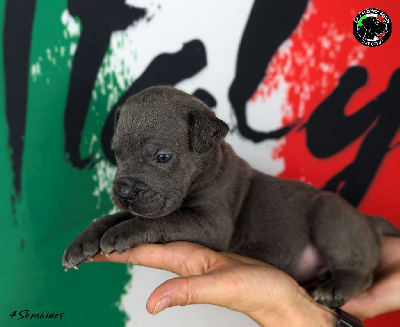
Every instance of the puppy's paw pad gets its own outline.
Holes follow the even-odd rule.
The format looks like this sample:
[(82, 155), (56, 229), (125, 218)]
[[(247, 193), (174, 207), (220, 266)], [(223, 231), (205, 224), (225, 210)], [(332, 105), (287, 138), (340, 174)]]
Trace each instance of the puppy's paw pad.
[(343, 306), (346, 301), (344, 296), (335, 290), (335, 288), (318, 287), (314, 290), (313, 295), (313, 297), (315, 301), (325, 306), (332, 308), (337, 308)]

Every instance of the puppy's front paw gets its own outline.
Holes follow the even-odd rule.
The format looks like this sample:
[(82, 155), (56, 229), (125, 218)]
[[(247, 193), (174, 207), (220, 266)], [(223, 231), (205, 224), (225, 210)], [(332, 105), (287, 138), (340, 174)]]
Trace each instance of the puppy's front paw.
[(77, 270), (77, 265), (87, 260), (89, 260), (100, 251), (100, 238), (97, 233), (85, 232), (76, 237), (65, 251), (62, 259), (62, 263), (65, 269), (66, 270), (73, 267)]
[(128, 249), (138, 245), (138, 243), (135, 239), (134, 233), (132, 233), (116, 226), (107, 231), (103, 236), (100, 241), (100, 249), (106, 254), (112, 253), (112, 252), (116, 251), (120, 254), (124, 252)]

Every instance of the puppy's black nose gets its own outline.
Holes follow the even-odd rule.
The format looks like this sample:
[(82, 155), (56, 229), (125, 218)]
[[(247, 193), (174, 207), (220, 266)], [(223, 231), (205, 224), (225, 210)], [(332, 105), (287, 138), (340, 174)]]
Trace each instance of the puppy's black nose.
[(133, 180), (128, 178), (122, 178), (118, 180), (115, 188), (115, 192), (118, 197), (124, 202), (133, 202), (137, 195), (136, 185), (135, 184)]

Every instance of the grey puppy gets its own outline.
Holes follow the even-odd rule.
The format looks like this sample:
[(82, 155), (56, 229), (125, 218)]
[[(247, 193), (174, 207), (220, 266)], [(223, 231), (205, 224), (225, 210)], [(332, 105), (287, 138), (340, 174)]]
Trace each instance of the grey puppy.
[(229, 128), (201, 100), (166, 85), (149, 88), (131, 97), (118, 109), (115, 119), (115, 133), (112, 142), (117, 162), (117, 169), (112, 192), (112, 201), (122, 211), (104, 217), (93, 223), (72, 242), (65, 252), (62, 261), (66, 270), (91, 258), (100, 251), (107, 254), (115, 251), (122, 252), (143, 243), (162, 243), (181, 240), (198, 243), (216, 250), (233, 252), (255, 258), (276, 266), (302, 283), (320, 278), (328, 269), (330, 274), (316, 286), (312, 293), (315, 300), (329, 307), (340, 307), (351, 297), (366, 289), (372, 282), (383, 235), (400, 235), (394, 226), (382, 218), (362, 214), (336, 194), (322, 191), (304, 183), (273, 177), (252, 169), (247, 162), (240, 158), (224, 140)]

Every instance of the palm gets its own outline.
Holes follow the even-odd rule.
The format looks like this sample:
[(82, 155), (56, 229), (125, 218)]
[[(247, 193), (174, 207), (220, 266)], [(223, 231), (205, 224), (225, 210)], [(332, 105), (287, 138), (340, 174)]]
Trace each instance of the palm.
[[(174, 242), (163, 245), (146, 244), (128, 250), (120, 255), (116, 253), (111, 254), (109, 258), (102, 255), (95, 256), (93, 261), (111, 261), (145, 266), (167, 270), (175, 273), (182, 277), (170, 280), (162, 284), (152, 293), (147, 304), (148, 312), (154, 312), (158, 300), (164, 296), (173, 296), (172, 305), (184, 305), (196, 303), (208, 303), (227, 307), (247, 314), (262, 325), (261, 321), (265, 318), (269, 319), (274, 311), (278, 312), (283, 307), (298, 307), (298, 317), (302, 317), (310, 323), (316, 323), (315, 319), (320, 313), (325, 314), (325, 322), (331, 314), (313, 301), (299, 285), (287, 274), (263, 262), (236, 254), (216, 252), (196, 244), (184, 242)], [(377, 280), (367, 291), (351, 299), (342, 309), (361, 319), (375, 316), (383, 313), (400, 309), (400, 238), (387, 238), (383, 245), (377, 272)], [(306, 317), (304, 313), (311, 313), (311, 317)]]
[[(306, 296), (305, 291), (288, 275), (274, 267), (260, 261), (232, 253), (215, 252), (202, 246), (186, 242), (174, 242), (163, 245), (146, 244), (128, 250), (120, 255), (116, 253), (111, 254), (109, 258), (101, 255), (94, 257), (94, 261), (110, 261), (140, 265), (167, 270), (177, 274), (181, 277), (173, 279), (161, 285), (153, 292), (147, 304), (148, 311), (153, 312), (156, 302), (161, 296), (173, 292), (181, 294), (180, 304), (185, 303), (206, 303), (225, 306), (231, 309), (243, 312), (251, 312), (257, 310), (259, 306), (275, 308), (280, 301), (287, 302), (287, 299), (297, 300)], [(260, 301), (237, 301), (238, 296), (243, 298), (260, 299)], [(260, 298), (260, 293), (269, 295), (265, 300)]]

